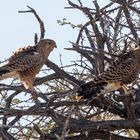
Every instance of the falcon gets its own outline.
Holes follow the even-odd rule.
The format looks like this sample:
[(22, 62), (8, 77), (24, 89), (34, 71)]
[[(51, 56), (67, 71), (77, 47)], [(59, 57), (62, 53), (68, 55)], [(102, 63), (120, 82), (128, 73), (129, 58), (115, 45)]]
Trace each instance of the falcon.
[(11, 56), (6, 64), (0, 67), (0, 80), (7, 79), (5, 78), (15, 77), (19, 79), (24, 82), (23, 83), (25, 88), (30, 90), (32, 94), (33, 99), (36, 99), (36, 95), (37, 97), (35, 90), (33, 86), (36, 76), (39, 72), (42, 67), (48, 58), (49, 55), (56, 46), (56, 44), (54, 40), (50, 39), (42, 39), (34, 46), (29, 46), (22, 48), (21, 48)]
[(89, 102), (93, 101), (95, 98), (108, 92), (114, 91), (120, 89), (122, 87), (125, 93), (126, 94), (130, 93), (128, 91), (127, 85), (132, 83), (137, 77), (139, 73), (140, 67), (140, 48), (137, 48), (135, 49), (120, 55), (116, 61), (111, 65), (103, 72), (96, 77), (95, 77), (93, 81), (88, 82), (80, 86), (81, 87), (78, 92), (77, 100), (82, 99), (80, 98), (87, 99), (88, 99)]

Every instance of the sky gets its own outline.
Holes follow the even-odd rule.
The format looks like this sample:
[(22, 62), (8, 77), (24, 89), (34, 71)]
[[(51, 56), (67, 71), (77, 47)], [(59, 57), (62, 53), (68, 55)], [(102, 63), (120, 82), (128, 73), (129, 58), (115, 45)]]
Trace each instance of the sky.
[[(38, 14), (44, 22), (46, 30), (45, 37), (46, 38), (51, 38), (55, 40), (57, 44), (58, 48), (53, 51), (49, 57), (49, 59), (53, 61), (55, 63), (59, 64), (60, 60), (59, 58), (60, 54), (62, 55), (62, 59), (64, 64), (68, 64), (73, 58), (75, 54), (76, 58), (76, 54), (72, 52), (64, 50), (64, 48), (71, 47), (69, 41), (75, 41), (77, 37), (78, 30), (73, 29), (69, 26), (68, 25), (64, 26), (60, 26), (57, 22), (57, 20), (61, 20), (66, 17), (68, 21), (70, 21), (75, 24), (84, 23), (86, 20), (86, 18), (80, 11), (76, 10), (71, 10), (65, 9), (63, 8), (69, 6), (67, 0), (58, 0), (60, 1), (54, 0), (35, 0), (13, 0), (11, 1), (7, 0), (3, 0), (0, 4), (0, 39), (1, 43), (0, 48), (0, 61), (2, 61), (11, 56), (13, 52), (14, 52), (19, 48), (29, 45), (33, 45), (34, 43), (34, 33), (38, 33), (40, 32), (39, 25), (36, 19), (33, 14), (29, 13), (25, 13), (25, 14), (18, 13), (19, 10), (28, 10), (27, 5), (35, 9)], [(93, 5), (92, 0), (86, 1), (88, 0), (83, 0), (84, 5)], [(103, 1), (98, 1), (102, 4)]]

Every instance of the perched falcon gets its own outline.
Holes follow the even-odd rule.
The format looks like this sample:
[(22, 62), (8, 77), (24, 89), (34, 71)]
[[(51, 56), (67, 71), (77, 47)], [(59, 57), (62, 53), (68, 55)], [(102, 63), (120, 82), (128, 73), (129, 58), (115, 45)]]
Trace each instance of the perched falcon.
[(35, 91), (33, 87), (34, 82), (35, 80), (36, 74), (38, 74), (41, 68), (44, 64), (48, 57), (50, 53), (56, 46), (56, 42), (50, 39), (42, 39), (34, 46), (29, 46), (22, 48), (21, 48), (16, 52), (8, 59), (8, 63), (1, 67), (0, 68), (0, 80), (7, 79), (5, 78), (14, 77), (12, 76), (19, 78), (23, 83), (26, 89), (30, 89), (32, 94), (33, 98), (35, 98)]
[(127, 90), (126, 85), (132, 83), (137, 77), (139, 73), (140, 67), (140, 48), (136, 48), (138, 49), (132, 50), (121, 55), (120, 56), (119, 58), (102, 73), (96, 77), (95, 78), (94, 80), (89, 82), (82, 85), (81, 84), (81, 88), (78, 92), (77, 100), (78, 98), (78, 100), (82, 98), (90, 100), (89, 101), (89, 102), (99, 95), (101, 95), (108, 92), (114, 91), (122, 87), (126, 95), (128, 92), (128, 88)]

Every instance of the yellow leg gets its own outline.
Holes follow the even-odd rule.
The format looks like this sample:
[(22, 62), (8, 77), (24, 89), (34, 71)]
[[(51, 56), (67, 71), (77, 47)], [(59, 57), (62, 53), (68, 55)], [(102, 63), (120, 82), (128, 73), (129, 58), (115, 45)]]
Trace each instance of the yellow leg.
[(32, 96), (32, 98), (37, 106), (40, 106), (40, 101), (38, 99), (37, 91), (33, 88), (31, 89), (30, 89)]
[(26, 89), (29, 89), (32, 95), (32, 98), (35, 102), (37, 105), (39, 102), (37, 92), (33, 86), (33, 82), (30, 80), (26, 81), (23, 82), (25, 83), (23, 83)]
[(32, 96), (33, 100), (37, 100), (38, 97), (37, 94), (36, 90), (33, 88), (34, 89), (30, 89)]
[(76, 96), (76, 100), (77, 102), (81, 100), (83, 96)]
[(129, 88), (125, 85), (122, 86), (122, 87), (124, 91), (125, 95), (129, 95), (130, 91), (129, 93)]

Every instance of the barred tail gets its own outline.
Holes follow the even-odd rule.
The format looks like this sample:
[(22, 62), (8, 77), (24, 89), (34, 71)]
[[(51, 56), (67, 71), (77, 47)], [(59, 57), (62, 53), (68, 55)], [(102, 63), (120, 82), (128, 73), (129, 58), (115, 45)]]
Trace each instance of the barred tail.
[(78, 95), (77, 98), (78, 100), (82, 98), (85, 99), (89, 100), (89, 101), (93, 99), (95, 97), (101, 93), (101, 91), (103, 91), (107, 85), (109, 83), (105, 82), (97, 83), (91, 82), (87, 82), (89, 83), (86, 83), (81, 86), (81, 90), (78, 91)]
[(13, 71), (9, 70), (7, 66), (3, 66), (1, 67), (0, 68), (0, 80), (8, 78), (15, 75), (15, 71)]

